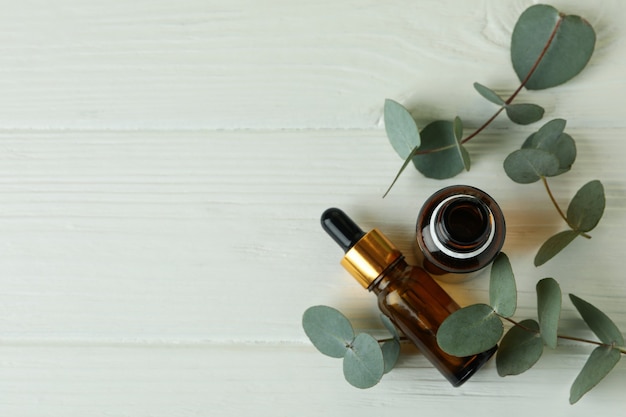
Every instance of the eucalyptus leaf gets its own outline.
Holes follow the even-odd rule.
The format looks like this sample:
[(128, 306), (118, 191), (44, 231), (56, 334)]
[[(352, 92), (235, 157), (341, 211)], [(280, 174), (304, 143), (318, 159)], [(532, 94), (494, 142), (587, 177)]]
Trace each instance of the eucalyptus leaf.
[(490, 304), (497, 313), (504, 317), (511, 317), (515, 312), (517, 304), (517, 290), (513, 271), (509, 260), (506, 254), (501, 252), (495, 259), (491, 266), (489, 292)]
[(387, 373), (392, 370), (395, 366), (399, 357), (400, 353), (400, 344), (397, 339), (393, 339), (384, 342), (381, 346), (384, 362), (384, 373)]
[(550, 151), (556, 156), (559, 161), (559, 169), (555, 175), (559, 175), (570, 170), (573, 164), (576, 159), (577, 153), (576, 145), (574, 139), (566, 133), (562, 133), (559, 137)]
[(456, 140), (459, 142), (462, 140), (463, 132), (463, 124), (461, 119), (458, 116), (454, 118), (453, 125), (453, 129)]
[(418, 171), (428, 178), (443, 179), (454, 177), (465, 169), (464, 159), (462, 155), (462, 150), (459, 152), (459, 144), (455, 136), (453, 122), (440, 120), (429, 123), (420, 133), (422, 144), (419, 149), (420, 152), (427, 152), (415, 155), (412, 160)]
[(380, 314), (380, 319), (384, 326), (392, 336), (394, 339), (399, 340), (400, 337), (398, 332), (395, 326), (387, 316), (383, 314)]
[(605, 198), (603, 185), (597, 180), (589, 182), (580, 188), (569, 204), (567, 212), (568, 223), (576, 230), (583, 232), (587, 232), (595, 228), (602, 216), (605, 208)]
[(557, 333), (562, 303), (562, 295), (558, 282), (552, 278), (544, 278), (538, 282), (536, 286), (538, 315), (541, 332), (541, 336), (546, 345), (554, 349), (557, 345)]
[(477, 92), (483, 97), (494, 104), (502, 106), (505, 105), (505, 101), (496, 93), (492, 90), (485, 86), (477, 82), (476, 81), (473, 85)]
[(461, 120), (458, 116), (454, 119), (453, 126), (454, 134), (456, 139), (457, 151), (458, 151), (464, 166), (465, 170), (469, 171), (470, 169), (471, 163), (469, 154), (465, 148), (462, 144), (463, 130), (463, 125)]
[(620, 331), (611, 319), (607, 315), (591, 304), (573, 294), (569, 294), (570, 299), (582, 317), (585, 322), (601, 341), (606, 344), (615, 344), (618, 346), (624, 346), (624, 338)]
[(596, 38), (594, 30), (588, 22), (577, 16), (560, 14), (558, 10), (551, 6), (540, 4), (529, 7), (520, 16), (514, 28), (511, 41), (511, 58), (514, 69), (519, 79), (527, 89), (534, 90), (549, 88), (564, 83), (578, 74), (585, 67), (593, 53)]
[(412, 160), (418, 149), (419, 148), (414, 148), (413, 151), (409, 153), (409, 155), (404, 161), (401, 167), (394, 178), (392, 182), (386, 191), (383, 196), (383, 198), (389, 193), (391, 189), (395, 184), (404, 170), (405, 170), (408, 165)]
[(460, 309), (448, 316), (440, 326), (437, 333), (437, 341), (441, 349), (451, 355), (463, 357), (481, 353), (495, 346), (503, 334), (503, 326), (501, 320), (496, 314), (492, 307), (485, 304), (475, 304)]
[(551, 259), (573, 241), (580, 233), (573, 230), (569, 230), (560, 232), (550, 238), (541, 246), (534, 259), (534, 266), (541, 266)]
[(522, 373), (531, 368), (540, 358), (543, 352), (543, 343), (539, 331), (539, 325), (535, 320), (529, 319), (519, 322), (520, 326), (513, 326), (505, 335), (502, 339), (497, 352), (496, 363), (498, 374), (503, 377), (509, 375), (517, 375)]
[(547, 122), (536, 132), (532, 136), (532, 140), (527, 139), (521, 148), (531, 148), (549, 150), (553, 149), (553, 144), (564, 131), (566, 124), (566, 120), (557, 118)]
[(421, 143), (417, 125), (410, 113), (405, 107), (395, 101), (387, 98), (384, 105), (384, 115), (385, 129), (389, 140), (393, 148), (402, 159), (406, 159), (414, 149), (419, 147)]
[(559, 175), (569, 170), (575, 161), (577, 152), (575, 142), (571, 136), (563, 132), (565, 127), (566, 121), (562, 119), (554, 119), (543, 126), (536, 132), (529, 136), (523, 144), (521, 149), (539, 149), (547, 151), (556, 156), (559, 161), (559, 169), (555, 175)]
[(471, 159), (469, 154), (466, 148), (463, 146), (459, 144), (459, 147), (463, 164), (466, 171), (469, 171), (471, 167)]
[(505, 109), (508, 117), (513, 122), (517, 124), (524, 125), (531, 124), (539, 120), (543, 117), (545, 110), (541, 106), (534, 104), (526, 103), (521, 104), (511, 104), (507, 105)]
[(570, 404), (574, 404), (585, 394), (599, 383), (615, 366), (619, 361), (622, 354), (616, 349), (600, 346), (594, 349), (572, 385), (570, 391), (570, 396), (569, 400)]
[(345, 352), (343, 363), (343, 370), (345, 378), (350, 384), (358, 388), (369, 388), (377, 384), (383, 376), (385, 365), (382, 351), (377, 340), (370, 335), (365, 333), (358, 334), (350, 346)]
[(559, 162), (556, 156), (546, 151), (538, 149), (519, 149), (508, 155), (503, 164), (506, 173), (513, 181), (523, 184), (533, 183), (541, 179), (541, 177), (553, 176), (559, 171)]
[(302, 320), (302, 325), (306, 334), (317, 349), (324, 354), (336, 358), (344, 357), (348, 346), (353, 342), (354, 336), (354, 330), (348, 319), (336, 309), (326, 306), (314, 306), (309, 308), (304, 312)]

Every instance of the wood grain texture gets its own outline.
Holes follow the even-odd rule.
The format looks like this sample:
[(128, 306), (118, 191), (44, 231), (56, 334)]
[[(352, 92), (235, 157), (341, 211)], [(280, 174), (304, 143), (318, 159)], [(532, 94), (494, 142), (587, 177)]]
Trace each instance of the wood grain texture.
[[(626, 176), (623, 111), (625, 47), (621, 22), (625, 12), (620, 2), (553, 1), (562, 10), (584, 14), (598, 30), (598, 49), (585, 73), (563, 87), (519, 96), (547, 107), (546, 118), (567, 118), (567, 131), (577, 140), (578, 158), (572, 172), (550, 181), (558, 201), (564, 206), (584, 182), (598, 178), (607, 192), (607, 210), (591, 241), (578, 240), (554, 261), (535, 269), (531, 262), (539, 243), (564, 227), (539, 184), (520, 186), (505, 178), (501, 161), (538, 126), (517, 127), (502, 119), (467, 146), (474, 160), (471, 171), (451, 180), (433, 182), (408, 169), (386, 199), (381, 198), (401, 162), (389, 146), (379, 118), (386, 96), (406, 103), (420, 123), (460, 115), (470, 131), (495, 110), (471, 89), (475, 80), (506, 93), (517, 87), (507, 51), (514, 20), (532, 1), (401, 1), (388, 4), (366, 0), (334, 2), (155, 0), (91, 2), (76, 0), (31, 0), (7, 4), (0, 16), (0, 281), (0, 416), (241, 416), (409, 413), (428, 415), (543, 414), (575, 416), (613, 413), (624, 406), (620, 392), (626, 372), (623, 364), (576, 407), (567, 406), (568, 387), (592, 348), (568, 342), (523, 376), (499, 379), (492, 363), (461, 389), (452, 389), (417, 352), (406, 348), (399, 367), (372, 390), (355, 390), (344, 381), (338, 361), (318, 355), (301, 330), (300, 315), (310, 305), (327, 304), (342, 309), (358, 329), (382, 332), (374, 300), (339, 267), (341, 252), (319, 228), (319, 215), (329, 206), (343, 207), (366, 229), (379, 226), (413, 260), (413, 230), (417, 211), (426, 197), (446, 184), (465, 183), (485, 189), (499, 201), (507, 219), (506, 249), (517, 275), (520, 319), (535, 316), (535, 283), (552, 275), (563, 288), (601, 307), (623, 330), (626, 326), (621, 258), (626, 242)], [(487, 283), (484, 277), (460, 285), (442, 284), (462, 304), (487, 300)], [(566, 300), (560, 326), (564, 333), (593, 338)]]
[(15, 417), (46, 416), (164, 416), (195, 416), (287, 415), (295, 412), (305, 416), (328, 414), (379, 416), (381, 411), (408, 414), (417, 412), (444, 415), (481, 415), (488, 412), (517, 416), (534, 415), (548, 412), (556, 416), (585, 416), (595, 412), (610, 414), (624, 406), (620, 395), (626, 373), (624, 366), (619, 366), (594, 393), (573, 407), (567, 403), (568, 385), (575, 376), (574, 367), (582, 366), (582, 356), (588, 350), (567, 346), (557, 355), (549, 351), (532, 373), (504, 380), (497, 376), (492, 363), (459, 389), (442, 383), (440, 375), (414, 350), (404, 350), (400, 368), (385, 376), (382, 383), (370, 390), (359, 390), (342, 381), (340, 362), (313, 352), (313, 348), (293, 345), (216, 346), (211, 345), (154, 347), (74, 345), (18, 346), (1, 347), (0, 408), (4, 413)]
[[(469, 123), (479, 123), (493, 107), (473, 92), (472, 84), (475, 80), (507, 94), (519, 85), (510, 64), (508, 46), (513, 24), (531, 0), (462, 2), (457, 0), (435, 1), (404, 0), (387, 5), (376, 1), (322, 1), (312, 2), (236, 0), (227, 2), (192, 0), (152, 0), (92, 2), (77, 0), (35, 0), (10, 3), (0, 17), (0, 96), (5, 97), (0, 108), (0, 127), (27, 129), (128, 129), (369, 128), (377, 125), (386, 96), (409, 103), (420, 119), (461, 116)], [(520, 100), (533, 100), (580, 126), (623, 126), (620, 104), (624, 102), (617, 87), (626, 56), (624, 43), (619, 41), (625, 11), (618, 0), (607, 0), (598, 5), (580, 0), (553, 2), (574, 13), (583, 13), (599, 29), (598, 51), (583, 76), (560, 88), (558, 95), (548, 92), (524, 93)]]
[[(329, 206), (341, 206), (366, 228), (381, 227), (411, 257), (415, 216), (424, 199), (443, 185), (461, 182), (483, 187), (501, 203), (508, 225), (507, 249), (519, 273), (520, 290), (533, 291), (534, 283), (546, 273), (562, 279), (565, 290), (585, 294), (611, 296), (610, 285), (623, 290), (619, 263), (613, 262), (624, 245), (624, 188), (610, 176), (622, 163), (609, 157), (621, 138), (620, 130), (603, 130), (603, 147), (593, 145), (590, 131), (569, 131), (578, 141), (580, 154), (574, 172), (553, 181), (554, 192), (563, 204), (589, 179), (605, 178), (609, 208), (592, 241), (577, 241), (564, 256), (564, 262), (549, 264), (537, 271), (530, 262), (538, 245), (548, 236), (564, 227), (539, 184), (522, 186), (505, 179), (494, 181), (494, 175), (503, 176), (501, 162), (511, 149), (500, 132), (486, 134), (469, 147), (475, 161), (472, 171), (448, 181), (428, 180), (408, 171), (385, 201), (381, 197), (401, 161), (392, 153), (382, 130), (363, 131), (211, 132), (56, 132), (0, 132), (0, 145), (5, 156), (0, 167), (0, 212), (2, 289), (0, 296), (3, 340), (161, 341), (169, 343), (199, 340), (223, 341), (304, 341), (298, 318), (308, 305), (321, 302), (340, 303), (350, 313), (364, 303), (373, 309), (371, 296), (357, 287), (338, 265), (342, 253), (319, 227), (319, 215)], [(477, 279), (454, 291), (466, 302), (484, 295), (486, 282)], [(601, 288), (592, 280), (568, 279), (569, 275), (588, 277), (597, 275), (595, 263), (589, 263), (585, 257), (606, 261)], [(608, 311), (626, 328), (619, 298), (603, 302)]]

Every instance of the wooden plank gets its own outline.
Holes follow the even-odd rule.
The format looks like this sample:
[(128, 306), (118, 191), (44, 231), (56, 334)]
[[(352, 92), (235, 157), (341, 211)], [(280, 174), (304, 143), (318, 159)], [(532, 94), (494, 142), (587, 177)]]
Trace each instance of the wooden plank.
[[(0, 132), (0, 207), (0, 339), (7, 341), (181, 341), (304, 341), (299, 317), (310, 304), (330, 304), (345, 311), (359, 328), (379, 327), (374, 298), (361, 288), (338, 266), (342, 253), (319, 227), (319, 215), (329, 206), (343, 207), (366, 229), (378, 227), (385, 231), (412, 260), (414, 222), (421, 203), (435, 190), (451, 183), (469, 183), (486, 189), (501, 203), (508, 221), (506, 248), (518, 276), (521, 311), (534, 317), (534, 286), (538, 279), (551, 275), (561, 282), (564, 290), (590, 299), (626, 328), (626, 314), (621, 303), (626, 290), (621, 271), (621, 250), (626, 244), (623, 230), (626, 214), (621, 182), (624, 167), (620, 154), (623, 130), (570, 130), (579, 142), (579, 158), (571, 173), (551, 181), (556, 196), (563, 205), (585, 181), (599, 177), (606, 185), (608, 200), (606, 214), (590, 241), (580, 240), (554, 261), (539, 269), (532, 267), (532, 257), (543, 240), (564, 227), (540, 184), (516, 185), (503, 175), (501, 164), (515, 135), (519, 144), (527, 135), (525, 127), (521, 133), (492, 131), (468, 146), (476, 162), (470, 172), (448, 181), (428, 180), (409, 169), (386, 199), (380, 198), (401, 163), (387, 143), (383, 131), (179, 132)], [(446, 285), (461, 303), (486, 300), (487, 280), (478, 279), (461, 286)], [(574, 320), (573, 307), (566, 302), (565, 318)]]
[[(461, 389), (452, 389), (418, 353), (406, 347), (399, 366), (372, 390), (355, 390), (342, 379), (340, 362), (318, 354), (307, 341), (299, 321), (304, 309), (318, 303), (340, 308), (359, 330), (382, 332), (375, 301), (338, 266), (341, 253), (319, 228), (318, 217), (329, 206), (343, 207), (366, 229), (379, 226), (412, 259), (414, 221), (423, 199), (442, 186), (463, 182), (484, 188), (501, 203), (508, 221), (507, 251), (517, 274), (520, 318), (535, 317), (535, 282), (548, 275), (560, 280), (564, 293), (572, 292), (602, 308), (623, 330), (626, 326), (621, 259), (625, 241), (623, 82), (626, 43), (621, 41), (626, 11), (619, 2), (553, 1), (563, 11), (584, 14), (599, 32), (596, 54), (582, 75), (564, 86), (541, 92), (523, 92), (519, 99), (545, 105), (547, 118), (564, 117), (580, 152), (573, 171), (550, 182), (563, 207), (584, 182), (598, 177), (607, 189), (607, 210), (591, 241), (577, 241), (554, 261), (539, 269), (531, 266), (535, 250), (548, 236), (564, 228), (540, 185), (515, 185), (503, 175), (501, 163), (537, 126), (520, 127), (503, 120), (471, 143), (472, 171), (447, 181), (428, 180), (408, 169), (387, 199), (380, 198), (401, 163), (388, 144), (379, 117), (386, 96), (405, 102), (423, 127), (429, 120), (461, 116), (469, 128), (480, 125), (495, 110), (470, 87), (475, 80), (508, 94), (517, 86), (508, 55), (510, 33), (519, 13), (534, 2), (399, 1), (392, 4), (373, 1), (261, 2), (255, 1), (149, 0), (99, 2), (32, 0), (10, 3), (0, 17), (0, 296), (0, 416), (174, 416), (377, 415), (384, 413), (458, 415), (484, 414), (576, 416), (613, 413), (624, 406), (621, 391), (626, 370), (622, 364), (575, 408), (567, 404), (568, 388), (592, 347), (567, 342), (523, 376), (499, 379), (492, 362)], [(442, 284), (462, 304), (487, 300), (487, 280), (483, 277), (460, 285)], [(593, 338), (566, 300), (560, 329), (562, 333)]]
[(611, 414), (624, 405), (620, 393), (626, 369), (621, 365), (595, 390), (573, 407), (567, 402), (569, 386), (589, 350), (566, 346), (557, 354), (548, 352), (536, 368), (518, 377), (499, 378), (492, 362), (461, 388), (453, 388), (415, 351), (408, 349), (403, 354), (401, 364), (372, 389), (360, 390), (352, 387), (343, 379), (340, 361), (320, 355), (312, 347), (282, 344), (225, 346), (213, 345), (152, 346), (96, 345), (4, 345), (0, 346), (0, 413), (14, 417), (47, 416), (138, 416), (165, 417), (218, 415), (223, 417), (247, 415), (264, 416), (286, 415), (295, 412), (302, 416), (318, 416), (322, 414), (338, 414), (378, 416), (382, 409), (404, 414), (418, 411), (425, 415), (479, 414), (478, 409), (515, 416), (536, 415), (548, 410), (555, 415), (586, 416), (594, 412)]
[[(41, 129), (151, 129), (330, 128), (371, 128), (378, 123), (385, 97), (406, 102), (422, 120), (460, 116), (473, 126), (481, 122), (494, 107), (476, 94), (471, 85), (477, 80), (507, 94), (519, 85), (509, 62), (509, 38), (518, 15), (533, 1), (525, 0), (511, 4), (494, 1), (476, 2), (402, 0), (391, 4), (371, 0), (355, 2), (321, 0), (310, 4), (281, 0), (259, 3), (254, 0), (215, 1), (195, 0), (153, 0), (90, 2), (78, 0), (36, 1), (13, 2), (0, 16), (2, 30), (0, 46), (0, 128)], [(618, 1), (595, 4), (580, 0), (554, 2), (567, 12), (583, 14), (598, 30), (598, 51), (581, 77), (562, 87), (544, 92), (522, 94), (520, 100), (542, 103), (552, 115), (567, 116), (572, 124), (583, 127), (623, 126), (621, 90), (626, 46), (619, 38), (626, 11)]]

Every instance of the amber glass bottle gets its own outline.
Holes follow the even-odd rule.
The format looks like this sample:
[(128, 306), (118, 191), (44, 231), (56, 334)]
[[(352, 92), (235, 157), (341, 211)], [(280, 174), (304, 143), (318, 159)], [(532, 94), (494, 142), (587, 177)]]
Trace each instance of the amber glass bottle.
[(495, 353), (496, 347), (477, 355), (466, 357), (457, 357), (446, 354), (439, 348), (436, 338), (437, 331), (443, 320), (460, 307), (422, 268), (408, 265), (399, 251), (377, 228), (365, 234), (342, 210), (331, 208), (324, 212), (321, 219), (322, 226), (346, 253), (341, 263), (363, 287), (377, 295), (379, 308), (407, 338), (409, 338), (454, 387), (461, 385)]
[(492, 262), (502, 248), (505, 237), (505, 221), (501, 210), (493, 198), (481, 190), (470, 186), (458, 185), (441, 189), (430, 197), (425, 203), (419, 213), (416, 228), (417, 253), (418, 259), (422, 259), (422, 267), (435, 277), (453, 273), (457, 277), (480, 270)]

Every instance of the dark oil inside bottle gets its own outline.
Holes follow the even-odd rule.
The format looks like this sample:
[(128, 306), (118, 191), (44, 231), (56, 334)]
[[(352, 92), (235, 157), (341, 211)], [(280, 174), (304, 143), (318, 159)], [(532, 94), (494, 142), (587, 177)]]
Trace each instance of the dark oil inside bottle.
[(407, 265), (402, 258), (398, 263), (391, 268), (381, 279), (372, 284), (371, 291), (377, 294), (379, 307), (406, 336), (417, 346), (420, 351), (448, 380), (454, 386), (459, 386), (472, 376), (496, 351), (496, 347), (482, 353), (467, 357), (458, 357), (447, 354), (439, 348), (436, 337), (439, 326), (449, 315), (461, 307), (422, 269)]
[(469, 246), (474, 246), (484, 240), (489, 231), (489, 216), (484, 207), (469, 199), (460, 199), (450, 203), (442, 212), (441, 216), (442, 234), (447, 238), (458, 245)]
[(431, 196), (420, 210), (416, 230), (417, 254), (423, 267), (430, 273), (437, 276), (453, 274), (468, 274), (479, 270), (490, 264), (503, 246), (505, 235), (505, 223), (501, 210), (493, 199), (481, 190), (468, 186), (453, 186), (444, 188)]

